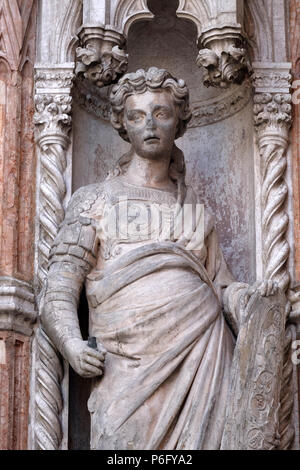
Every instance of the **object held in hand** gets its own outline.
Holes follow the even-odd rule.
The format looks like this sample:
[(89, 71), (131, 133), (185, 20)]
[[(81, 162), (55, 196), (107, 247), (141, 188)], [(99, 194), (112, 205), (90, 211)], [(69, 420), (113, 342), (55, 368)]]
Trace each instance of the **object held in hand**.
[(97, 346), (97, 342), (96, 337), (89, 337), (88, 340), (88, 346), (93, 349), (97, 350), (98, 349)]

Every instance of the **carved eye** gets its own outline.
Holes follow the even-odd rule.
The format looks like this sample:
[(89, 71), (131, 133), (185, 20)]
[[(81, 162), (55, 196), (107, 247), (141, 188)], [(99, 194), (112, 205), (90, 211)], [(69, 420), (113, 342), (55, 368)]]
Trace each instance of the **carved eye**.
[(156, 115), (157, 118), (164, 119), (168, 117), (168, 115), (166, 111), (161, 110), (157, 112)]
[(144, 116), (140, 113), (136, 112), (134, 113), (130, 113), (128, 117), (130, 121), (137, 122), (138, 122), (142, 121), (143, 117)]

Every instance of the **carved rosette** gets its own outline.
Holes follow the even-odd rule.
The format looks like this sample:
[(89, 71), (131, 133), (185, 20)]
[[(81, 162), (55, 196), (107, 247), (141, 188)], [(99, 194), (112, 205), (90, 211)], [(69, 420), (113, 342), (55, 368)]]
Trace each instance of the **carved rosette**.
[(262, 219), (261, 223), (263, 268), (265, 278), (276, 280), (281, 288), (285, 291), (288, 287), (289, 281), (289, 274), (287, 268), (287, 262), (289, 254), (289, 245), (287, 241), (288, 216), (285, 210), (288, 188), (284, 178), (287, 165), (286, 153), (288, 144), (288, 135), (291, 122), (291, 95), (287, 93), (257, 93), (254, 97), (254, 119), (257, 132), (259, 149), (261, 160), (261, 207)]
[(252, 70), (247, 51), (245, 41), (240, 32), (240, 28), (228, 27), (222, 28), (213, 28), (203, 32), (200, 38), (200, 50), (196, 62), (199, 67), (202, 66), (205, 68), (204, 81), (204, 85), (208, 87), (212, 86), (217, 87), (226, 88), (233, 84), (242, 84), (246, 78), (252, 74)]
[[(72, 69), (68, 69), (45, 71), (38, 71), (35, 77), (36, 84), (35, 107), (34, 121), (36, 126), (36, 140), (40, 149), (39, 208), (39, 225), (37, 275), (37, 293), (39, 301), (42, 302), (42, 293), (45, 286), (49, 253), (59, 227), (64, 218), (64, 201), (66, 194), (65, 170), (67, 163), (67, 150), (70, 143), (69, 134), (71, 130), (71, 89), (74, 76)], [(61, 382), (63, 378), (63, 368), (62, 359), (58, 351), (40, 325), (37, 335), (38, 356), (36, 378), (37, 389), (36, 398), (35, 437), (35, 447), (40, 450), (53, 450), (59, 448), (62, 440), (61, 414), (63, 409)]]
[(76, 57), (77, 61), (76, 70), (76, 74), (87, 79), (92, 83), (100, 88), (114, 83), (126, 72), (128, 64), (128, 56), (124, 50), (125, 40), (121, 33), (109, 26), (83, 26), (79, 34), (80, 41), (83, 46), (76, 49)]

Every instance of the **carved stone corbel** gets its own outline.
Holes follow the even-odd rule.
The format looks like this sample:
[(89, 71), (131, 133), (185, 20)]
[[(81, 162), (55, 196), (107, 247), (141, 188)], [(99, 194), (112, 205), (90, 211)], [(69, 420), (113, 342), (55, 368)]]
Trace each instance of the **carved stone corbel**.
[(203, 31), (199, 39), (200, 49), (196, 62), (198, 66), (202, 66), (205, 68), (204, 81), (204, 85), (208, 87), (210, 86), (226, 88), (232, 83), (239, 84), (243, 83), (246, 77), (250, 76), (252, 72), (251, 64), (249, 60), (245, 41), (242, 36), (240, 27), (233, 27), (226, 26), (222, 27), (217, 27)]
[(76, 52), (77, 63), (76, 66), (76, 73), (78, 76), (82, 75), (98, 87), (102, 87), (116, 82), (120, 76), (126, 72), (128, 63), (128, 56), (124, 50), (125, 42), (124, 36), (114, 28), (110, 26), (99, 25), (95, 26), (91, 25), (83, 25), (79, 33), (79, 37), (82, 47), (77, 47)]
[(199, 55), (196, 60), (198, 67), (203, 66), (205, 70), (204, 79), (204, 83), (207, 87), (211, 86), (224, 88), (229, 87), (232, 83), (241, 84), (247, 76), (251, 75), (252, 71), (247, 51), (247, 44), (242, 29), (244, 13), (243, 1), (235, 0), (228, 0), (225, 2), (216, 2), (213, 0), (203, 0), (199, 3), (192, 0), (179, 0), (179, 5), (176, 13), (178, 17), (188, 19), (194, 22), (197, 26)]

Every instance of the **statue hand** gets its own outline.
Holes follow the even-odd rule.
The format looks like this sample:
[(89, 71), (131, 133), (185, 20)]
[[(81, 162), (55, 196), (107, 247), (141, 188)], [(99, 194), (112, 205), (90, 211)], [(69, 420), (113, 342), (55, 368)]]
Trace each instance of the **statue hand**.
[(278, 283), (275, 281), (268, 279), (270, 280), (258, 281), (248, 288), (245, 293), (243, 297), (243, 304), (244, 308), (245, 308), (251, 297), (254, 293), (259, 292), (262, 297), (268, 297), (274, 295), (278, 292)]
[(248, 289), (249, 294), (251, 295), (258, 291), (259, 291), (260, 295), (264, 297), (269, 297), (267, 296), (275, 295), (278, 291), (278, 283), (275, 281), (268, 279), (270, 280), (259, 281), (257, 282), (252, 286)]
[(93, 349), (88, 346), (87, 342), (79, 339), (70, 339), (65, 343), (64, 347), (65, 357), (68, 361), (73, 369), (81, 376), (86, 378), (90, 378), (100, 376), (103, 374), (105, 356), (107, 352), (103, 349), (100, 351)]

